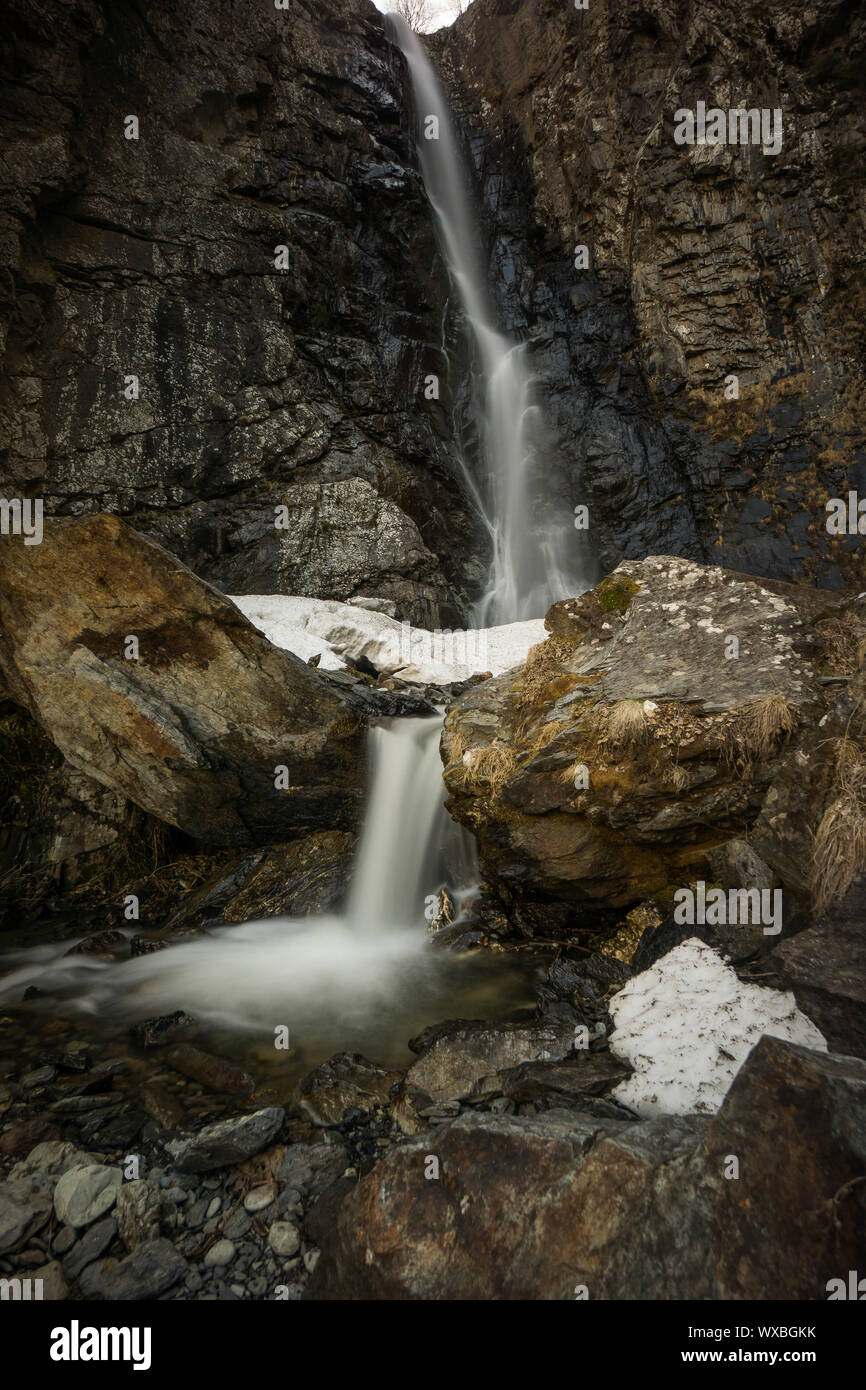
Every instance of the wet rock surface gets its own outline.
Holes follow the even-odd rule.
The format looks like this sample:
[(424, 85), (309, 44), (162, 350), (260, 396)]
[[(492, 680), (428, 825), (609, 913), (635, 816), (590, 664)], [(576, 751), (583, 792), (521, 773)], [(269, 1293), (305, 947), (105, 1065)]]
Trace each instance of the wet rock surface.
[[(475, 0), (463, 18), (428, 41), (449, 98), (460, 117), (478, 198), (486, 212), (485, 264), (513, 336), (528, 341), (531, 365), (541, 381), (552, 439), (547, 468), (569, 502), (588, 502), (600, 573), (609, 572), (623, 558), (663, 553), (683, 555), (751, 573), (863, 589), (864, 554), (856, 536), (827, 534), (825, 501), (864, 487), (863, 374), (864, 266), (856, 209), (863, 181), (862, 96), (863, 14), (828, 1), (770, 16), (759, 5), (627, 3), (579, 9), (555, 0)], [(675, 143), (675, 113), (701, 102), (727, 110), (733, 105), (781, 111), (782, 145), (777, 156), (752, 146)], [(739, 399), (725, 399), (731, 373), (739, 378)], [(574, 251), (582, 246), (588, 258), (576, 269)]]
[[(342, 1204), (309, 1287), (308, 1297), (511, 1299), (573, 1299), (581, 1285), (591, 1298), (824, 1298), (827, 1283), (863, 1242), (863, 1196), (854, 1179), (862, 1172), (862, 1110), (866, 1093), (866, 1072), (860, 1060), (828, 1057), (768, 1037), (753, 1050), (717, 1117), (663, 1117), (632, 1124), (553, 1110), (540, 1117), (463, 1116), (434, 1135), (408, 1140), (391, 1152)], [(838, 1199), (849, 1209), (841, 1252), (831, 1213)], [(724, 1178), (725, 1155), (742, 1154), (739, 1180)], [(776, 1130), (778, 1103), (786, 1097), (781, 1137)], [(431, 1155), (439, 1161), (438, 1179), (425, 1175)], [(844, 1136), (838, 1144), (832, 1133), (844, 1113)]]
[[(448, 1019), (420, 1031), (402, 1068), (355, 1053), (274, 1063), (273, 1036), (244, 1055), (182, 1008), (111, 1036), (28, 984), (0, 1018), (0, 1276), (37, 1275), (50, 1299), (824, 1299), (828, 1281), (866, 1262), (862, 862), (865, 608), (839, 589), (864, 575), (857, 538), (827, 534), (824, 500), (865, 486), (862, 429), (863, 248), (854, 201), (864, 168), (856, 112), (862, 16), (827, 0), (795, 14), (634, 3), (579, 12), (554, 0), (484, 0), (429, 45), (459, 112), (487, 221), (482, 234), (503, 321), (543, 383), (550, 487), (565, 511), (589, 503), (595, 556), (574, 539), (582, 563), (615, 573), (547, 614), (548, 641), (496, 679), (406, 689), (379, 652), (357, 646), (354, 669), (327, 674), (271, 646), (220, 591), (346, 599), (425, 629), (464, 619), (481, 586), (487, 553), (457, 468), (457, 437), (473, 463), (478, 446), (463, 337), (415, 164), (403, 64), (368, 4), (315, 0), (248, 15), (240, 32), (231, 5), (157, 1), (142, 15), (75, 0), (51, 19), (15, 0), (0, 80), (2, 144), (3, 491), (45, 497), (45, 539), (34, 549), (3, 536), (0, 638), (0, 872), (4, 926), (41, 944), (67, 936), (69, 968), (169, 949), (177, 937), (265, 917), (333, 913), (344, 899), (362, 787), (364, 723), (453, 703), (443, 744), (452, 811), (478, 838), (487, 886), (469, 924), (438, 893), (434, 923), (455, 947), (555, 948), (532, 1017)], [(759, 1037), (716, 1113), (640, 1115), (615, 1095), (633, 1074), (611, 1038), (618, 992), (695, 938), (733, 963), (731, 987), (789, 988), (831, 1051)], [(670, 145), (670, 112), (729, 84), (728, 65), (749, 76), (756, 104), (784, 107), (786, 155)], [(728, 891), (784, 892), (782, 940), (752, 926), (677, 922), (671, 895), (699, 879)], [(121, 918), (119, 904), (142, 893), (148, 919)], [(122, 135), (129, 103), (142, 107), (138, 142)], [(442, 401), (421, 398), (425, 376), (442, 370)], [(574, 268), (574, 243), (587, 243), (589, 269)]]
[[(855, 644), (864, 631), (859, 603), (830, 593), (713, 569), (670, 556), (625, 562), (592, 592), (554, 606), (546, 621), (551, 637), (532, 650), (525, 666), (472, 688), (447, 715), (442, 748), (450, 809), (478, 838), (486, 877), (499, 885), (503, 902), (528, 935), (541, 935), (531, 903), (570, 904), (557, 920), (577, 925), (581, 906), (622, 907), (651, 896), (670, 905), (674, 889), (693, 881), (789, 890), (789, 912), (809, 897), (810, 836), (834, 793), (834, 754), (846, 720), (856, 743), (861, 722), (855, 706), (861, 678)], [(822, 684), (822, 671), (839, 670), (840, 686)], [(831, 633), (850, 634), (851, 646), (832, 646)], [(749, 949), (761, 946), (759, 930)]]
[[(300, 593), (331, 598), (381, 594), (410, 622), (459, 611), (480, 579), (476, 529), (458, 479), (448, 416), (442, 403), (419, 401), (424, 373), (439, 370), (440, 312), (448, 291), (413, 155), (399, 60), (384, 34), (382, 17), (366, 3), (303, 0), (290, 11), (267, 7), (238, 26), (231, 3), (156, 4), (129, 29), (109, 3), (75, 3), (46, 31), (28, 4), (15, 1), (7, 14), (10, 41), (0, 73), (7, 212), (2, 310), (6, 326), (5, 474), (10, 494), (36, 490), (51, 513), (117, 512), (229, 593)], [(139, 139), (124, 138), (129, 91), (152, 93), (153, 116), (139, 109)]]
[[(284, 835), (327, 817), (352, 821), (360, 780), (361, 720), (327, 680), (289, 654), (277, 651), (251, 626), (230, 601), (199, 580), (173, 557), (114, 517), (104, 516), (54, 523), (35, 552), (4, 546), (0, 558), (5, 593), (0, 670), (9, 692), (37, 718), (66, 759), (143, 808), (205, 842), (228, 845)], [(275, 785), (279, 765), (290, 768), (288, 785), (279, 790)], [(137, 639), (137, 655), (128, 658), (128, 633)]]

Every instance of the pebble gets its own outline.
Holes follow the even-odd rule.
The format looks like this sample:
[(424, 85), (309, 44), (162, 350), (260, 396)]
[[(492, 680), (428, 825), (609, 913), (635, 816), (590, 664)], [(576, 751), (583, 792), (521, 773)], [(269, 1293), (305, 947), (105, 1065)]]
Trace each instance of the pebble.
[(20, 1084), (27, 1089), (31, 1089), (51, 1083), (55, 1079), (56, 1071), (53, 1066), (44, 1066), (23, 1075), (20, 1079)]
[(254, 1213), (264, 1210), (274, 1202), (273, 1190), (267, 1186), (261, 1186), (250, 1190), (244, 1199), (244, 1207), (247, 1212)]
[(252, 1224), (252, 1217), (239, 1206), (225, 1221), (223, 1228), (225, 1235), (234, 1240), (241, 1239), (248, 1233)]
[(114, 1217), (108, 1217), (91, 1226), (81, 1237), (63, 1262), (63, 1269), (66, 1276), (71, 1279), (78, 1279), (84, 1269), (103, 1255), (117, 1234), (117, 1224)]
[(77, 1238), (77, 1233), (74, 1227), (70, 1226), (63, 1226), (57, 1233), (54, 1238), (52, 1245), (53, 1252), (59, 1255), (63, 1255), (67, 1253), (75, 1242)]
[(213, 1217), (220, 1211), (222, 1204), (221, 1198), (216, 1195), (211, 1201), (207, 1209), (206, 1215), (208, 1219)]
[(281, 1107), (267, 1107), (255, 1112), (242, 1113), (169, 1141), (165, 1147), (173, 1157), (175, 1166), (181, 1172), (206, 1172), (235, 1164), (253, 1156), (270, 1145), (284, 1124), (285, 1112)]
[(203, 1225), (207, 1208), (207, 1200), (200, 1198), (191, 1205), (185, 1214), (185, 1223), (189, 1229), (195, 1230)]
[(157, 1297), (178, 1282), (187, 1272), (187, 1263), (166, 1238), (160, 1238), (141, 1245), (130, 1255), (119, 1263), (112, 1259), (98, 1261), (88, 1267), (78, 1285), (85, 1297), (95, 1296), (109, 1300), (139, 1300)]
[(278, 1221), (273, 1223), (269, 1230), (268, 1239), (269, 1245), (275, 1254), (283, 1258), (289, 1258), (295, 1255), (300, 1247), (300, 1235), (297, 1227), (293, 1223)]
[(45, 1301), (62, 1301), (68, 1298), (68, 1288), (61, 1265), (57, 1261), (53, 1261), (34, 1269), (33, 1277), (42, 1281), (41, 1299)]
[(203, 1263), (206, 1268), (213, 1268), (228, 1265), (234, 1258), (236, 1247), (233, 1241), (226, 1239), (222, 1239), (214, 1244), (205, 1254)]
[(51, 1182), (43, 1175), (37, 1174), (17, 1181), (10, 1180), (0, 1184), (0, 1254), (15, 1249), (27, 1236), (32, 1236), (46, 1224), (51, 1211)]
[(26, 1268), (31, 1268), (39, 1265), (44, 1262), (44, 1252), (37, 1249), (27, 1249), (16, 1254), (16, 1262)]
[(54, 1191), (54, 1208), (59, 1219), (66, 1224), (79, 1228), (87, 1226), (106, 1214), (115, 1204), (123, 1176), (120, 1167), (107, 1167), (93, 1164), (86, 1167), (73, 1169), (61, 1176)]

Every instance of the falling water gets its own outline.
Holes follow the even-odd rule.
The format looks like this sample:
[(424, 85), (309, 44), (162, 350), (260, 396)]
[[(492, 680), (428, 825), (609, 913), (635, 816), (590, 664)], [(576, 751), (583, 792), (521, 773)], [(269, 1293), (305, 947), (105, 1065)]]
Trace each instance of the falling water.
[(474, 872), (474, 841), (446, 814), (438, 748), (442, 717), (390, 720), (371, 730), (371, 776), (368, 806), (345, 913), (297, 919), (282, 917), (216, 929), (163, 950), (111, 964), (83, 955), (68, 955), (70, 941), (7, 955), (1, 964), (9, 971), (0, 981), (0, 1004), (18, 1003), (27, 987), (37, 985), (44, 998), (60, 995), (68, 1004), (117, 1025), (182, 1009), (211, 1024), (236, 1030), (284, 1025), (303, 1038), (329, 1039), (324, 1055), (335, 1047), (362, 1046), (373, 1029), (380, 1046), (382, 1033), (404, 1039), (453, 1004), (456, 963), (439, 952), (430, 952), (424, 922), (424, 898), (460, 874), (466, 887)]
[(348, 916), (360, 929), (378, 932), (421, 920), (425, 893), (439, 886), (442, 877), (441, 846), (447, 815), (444, 804), (439, 744), (442, 720), (435, 717), (393, 720), (370, 730), (371, 780), (368, 811), (360, 841), (348, 906)]
[[(450, 274), (456, 287), (475, 346), (484, 384), (482, 441), (487, 475), (480, 490), (467, 472), (467, 483), (492, 540), (492, 558), (486, 591), (479, 607), (478, 623), (485, 626), (544, 616), (552, 601), (581, 592), (588, 585), (569, 572), (565, 557), (574, 529), (549, 503), (544, 472), (540, 411), (533, 392), (524, 344), (514, 344), (498, 330), (482, 265), (466, 174), (444, 95), (422, 45), (399, 15), (390, 14), (387, 21), (408, 65), (419, 126), (418, 149), (423, 180), (436, 219)], [(438, 122), (438, 138), (428, 138), (425, 132), (431, 116)]]

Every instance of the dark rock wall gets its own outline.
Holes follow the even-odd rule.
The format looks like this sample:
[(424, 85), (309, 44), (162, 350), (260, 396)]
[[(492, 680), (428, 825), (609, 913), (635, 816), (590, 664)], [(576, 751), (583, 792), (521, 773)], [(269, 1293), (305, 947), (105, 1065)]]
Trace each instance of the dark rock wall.
[[(407, 618), (454, 617), (484, 573), (468, 508), (452, 473), (449, 418), (443, 405), (423, 400), (422, 376), (439, 368), (445, 280), (412, 150), (400, 60), (369, 0), (293, 0), (289, 10), (223, 0), (70, 0), (51, 9), (13, 0), (5, 15), (0, 96), (3, 140), (0, 308), (5, 328), (0, 430), (2, 495), (44, 496), (48, 513), (118, 512), (228, 592), (289, 592), (341, 598), (373, 593), (391, 595)], [(288, 505), (288, 529), (274, 530), (275, 507)], [(140, 139), (125, 139), (123, 122), (138, 115)], [(288, 247), (288, 271), (274, 268), (277, 245)], [(139, 376), (139, 400), (124, 396), (130, 374)]]
[[(565, 468), (574, 501), (590, 503), (594, 544), (605, 572), (622, 558), (657, 553), (681, 554), (762, 575), (810, 580), (829, 587), (863, 583), (862, 540), (827, 536), (824, 503), (854, 488), (866, 494), (864, 331), (866, 312), (866, 120), (864, 114), (866, 24), (862, 6), (843, 0), (820, 0), (804, 9), (785, 0), (754, 0), (733, 6), (713, 0), (592, 0), (584, 12), (561, 0), (475, 0), (464, 18), (431, 40), (437, 66), (460, 115), (487, 215), (490, 270), (512, 331), (529, 338), (558, 445), (551, 467)], [(701, 100), (709, 107), (782, 107), (784, 140), (779, 155), (764, 155), (760, 148), (679, 146), (674, 142), (674, 113)], [(739, 376), (740, 399), (725, 403), (726, 375)], [(590, 269), (574, 269), (574, 246), (589, 247)]]
[[(69, 0), (50, 9), (10, 0), (1, 44), (0, 304), (5, 346), (0, 397), (2, 495), (44, 496), (48, 512), (116, 511), (228, 592), (279, 591), (339, 598), (383, 593), (414, 621), (455, 621), (478, 593), (486, 566), (484, 542), (458, 477), (455, 438), (472, 454), (473, 428), (458, 322), (415, 160), (402, 62), (369, 0), (292, 0), (289, 10), (217, 0)], [(507, 328), (530, 341), (550, 425), (549, 484), (568, 507), (587, 501), (599, 571), (625, 557), (664, 552), (833, 587), (864, 582), (860, 538), (827, 536), (824, 501), (866, 484), (863, 365), (866, 298), (862, 7), (840, 0), (819, 0), (807, 9), (761, 0), (730, 8), (719, 0), (593, 0), (585, 12), (559, 0), (476, 0), (460, 21), (428, 41), (463, 127), (475, 172), (493, 283)], [(783, 108), (783, 152), (674, 145), (673, 113), (699, 101)], [(425, 402), (421, 382), (429, 371), (443, 374), (443, 401)], [(724, 402), (724, 377), (739, 375), (740, 400)], [(590, 269), (573, 268), (574, 245), (589, 246)], [(138, 115), (140, 139), (124, 139), (124, 118)], [(275, 246), (288, 247), (288, 271), (274, 268)], [(274, 507), (287, 505), (288, 529), (274, 529)], [(139, 399), (123, 394), (131, 374), (139, 377)], [(441, 354), (444, 323), (452, 368)]]

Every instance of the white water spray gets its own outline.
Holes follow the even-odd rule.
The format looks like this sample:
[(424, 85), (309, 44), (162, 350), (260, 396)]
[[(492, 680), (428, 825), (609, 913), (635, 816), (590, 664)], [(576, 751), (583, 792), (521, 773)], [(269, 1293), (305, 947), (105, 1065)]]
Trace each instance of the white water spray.
[(367, 814), (360, 841), (348, 904), (348, 918), (361, 930), (379, 932), (419, 921), (423, 914), (424, 894), (440, 884), (444, 867), (441, 862), (441, 839), (448, 816), (445, 810), (439, 745), (442, 723), (438, 717), (393, 720), (370, 730), (370, 785)]
[(558, 514), (547, 498), (539, 406), (535, 400), (524, 344), (514, 344), (497, 329), (473, 221), (466, 174), (444, 95), (421, 43), (399, 15), (391, 13), (387, 19), (409, 68), (418, 123), (418, 152), (424, 184), (437, 221), (445, 256), (475, 345), (483, 382), (482, 443), (487, 475), (479, 489), (463, 464), (470, 491), (490, 534), (493, 552), (486, 592), (479, 607), (478, 622), (484, 626), (543, 616), (555, 600), (582, 592), (589, 584), (570, 573), (566, 556), (576, 548), (572, 519)]
[(453, 975), (454, 962), (429, 949), (424, 922), (424, 896), (437, 890), (457, 863), (468, 876), (474, 868), (474, 841), (446, 814), (438, 748), (442, 718), (435, 716), (422, 719), (396, 719), (371, 730), (371, 780), (367, 811), (345, 915), (295, 919), (283, 917), (217, 929), (164, 950), (113, 964), (82, 955), (68, 955), (70, 940), (6, 956), (3, 963), (9, 971), (0, 982), (0, 1003), (18, 1003), (28, 986), (37, 985), (44, 995), (60, 994), (86, 1012), (119, 1024), (183, 1009), (203, 1021), (236, 1029), (286, 1026), (302, 1038), (330, 1038), (330, 1047), (360, 1045), (374, 1022), (378, 1037), (390, 1018), (407, 1020), (394, 1029), (403, 1041), (427, 1014), (437, 1015), (446, 976)]

